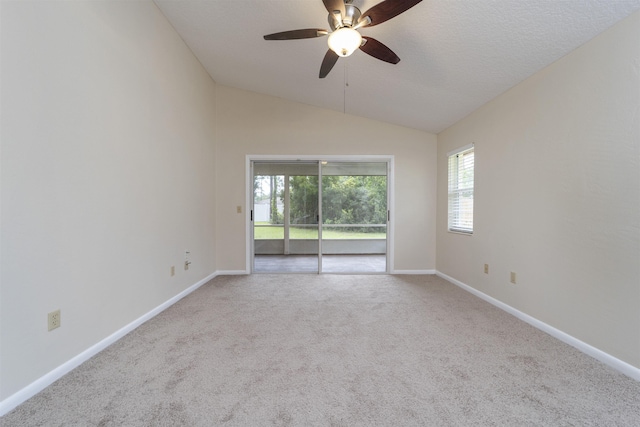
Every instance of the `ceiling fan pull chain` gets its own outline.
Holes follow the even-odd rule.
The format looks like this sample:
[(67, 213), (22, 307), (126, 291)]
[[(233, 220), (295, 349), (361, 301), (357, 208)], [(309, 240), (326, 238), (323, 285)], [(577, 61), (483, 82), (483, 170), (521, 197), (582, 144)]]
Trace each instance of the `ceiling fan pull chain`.
[(345, 59), (344, 64), (344, 76), (343, 97), (343, 114), (346, 114), (346, 97), (347, 89), (349, 85), (348, 78), (348, 65), (349, 61)]

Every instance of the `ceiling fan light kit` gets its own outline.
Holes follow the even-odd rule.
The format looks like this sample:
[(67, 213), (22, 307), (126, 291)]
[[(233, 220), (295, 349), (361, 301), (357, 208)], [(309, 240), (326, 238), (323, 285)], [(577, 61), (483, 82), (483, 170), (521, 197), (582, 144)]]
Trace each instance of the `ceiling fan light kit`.
[(263, 36), (265, 40), (286, 40), (321, 37), (329, 34), (328, 41), (329, 48), (322, 62), (319, 75), (320, 79), (326, 77), (340, 57), (346, 57), (352, 54), (358, 48), (373, 57), (392, 64), (396, 64), (401, 60), (391, 49), (375, 39), (361, 35), (358, 29), (379, 24), (400, 14), (417, 4), (423, 0), (384, 0), (363, 13), (356, 7), (351, 4), (353, 0), (323, 0), (324, 5), (329, 13), (328, 20), (332, 32), (321, 29), (306, 29), (286, 31)]
[(349, 27), (343, 27), (333, 32), (329, 35), (328, 42), (328, 47), (341, 57), (346, 57), (350, 55), (361, 46), (363, 39), (359, 32)]

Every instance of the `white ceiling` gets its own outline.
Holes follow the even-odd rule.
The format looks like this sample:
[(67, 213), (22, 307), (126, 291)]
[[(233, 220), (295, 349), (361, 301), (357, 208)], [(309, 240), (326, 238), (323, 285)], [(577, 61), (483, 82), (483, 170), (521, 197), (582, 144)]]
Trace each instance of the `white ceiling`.
[[(327, 78), (319, 80), (318, 72), (327, 47), (327, 37), (301, 40), (265, 41), (263, 35), (287, 30), (309, 28), (329, 28), (326, 10), (321, 0), (154, 0), (215, 81), (220, 84), (435, 133), (442, 131), (479, 107), (586, 42), (640, 7), (640, 0), (425, 0), (402, 14), (377, 26), (361, 29), (361, 33), (375, 38), (390, 47), (402, 60), (394, 66), (378, 60), (360, 51), (345, 59), (340, 59)], [(364, 11), (377, 4), (379, 0), (354, 0), (354, 5)]]

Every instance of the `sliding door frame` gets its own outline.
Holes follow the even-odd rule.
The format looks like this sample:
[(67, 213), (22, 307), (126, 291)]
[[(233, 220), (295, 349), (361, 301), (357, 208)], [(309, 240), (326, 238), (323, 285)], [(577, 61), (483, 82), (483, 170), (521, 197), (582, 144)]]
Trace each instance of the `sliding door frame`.
[[(387, 171), (387, 199), (388, 221), (386, 244), (386, 275), (394, 271), (394, 252), (393, 254), (395, 230), (394, 224), (395, 220), (394, 210), (395, 206), (394, 189), (394, 155), (388, 155), (264, 155), (246, 155), (245, 166), (245, 237), (246, 256), (245, 261), (245, 270), (250, 273), (254, 273), (253, 256), (254, 248), (252, 212), (253, 208), (253, 173), (252, 162), (257, 161), (281, 161), (290, 162), (294, 161), (360, 162), (386, 162), (388, 166)], [(321, 252), (322, 236), (319, 234), (319, 256)], [(322, 182), (320, 174), (318, 183)], [(322, 272), (320, 263), (318, 271)], [(321, 216), (321, 205), (318, 210)]]

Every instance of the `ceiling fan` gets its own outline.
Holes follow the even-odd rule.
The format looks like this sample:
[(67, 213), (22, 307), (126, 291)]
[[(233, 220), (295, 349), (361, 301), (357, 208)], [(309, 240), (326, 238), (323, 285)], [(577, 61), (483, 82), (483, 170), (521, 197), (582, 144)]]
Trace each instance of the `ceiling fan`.
[(326, 77), (340, 57), (346, 57), (352, 54), (358, 48), (364, 52), (380, 60), (393, 64), (397, 64), (401, 60), (394, 52), (382, 43), (371, 37), (363, 36), (357, 31), (359, 28), (377, 25), (390, 19), (402, 13), (423, 0), (384, 0), (363, 13), (356, 7), (352, 5), (353, 0), (323, 0), (324, 5), (329, 13), (328, 21), (332, 31), (315, 28), (294, 30), (265, 35), (264, 40), (287, 40), (313, 38), (329, 35), (328, 42), (329, 48), (322, 62), (319, 74), (320, 79)]

